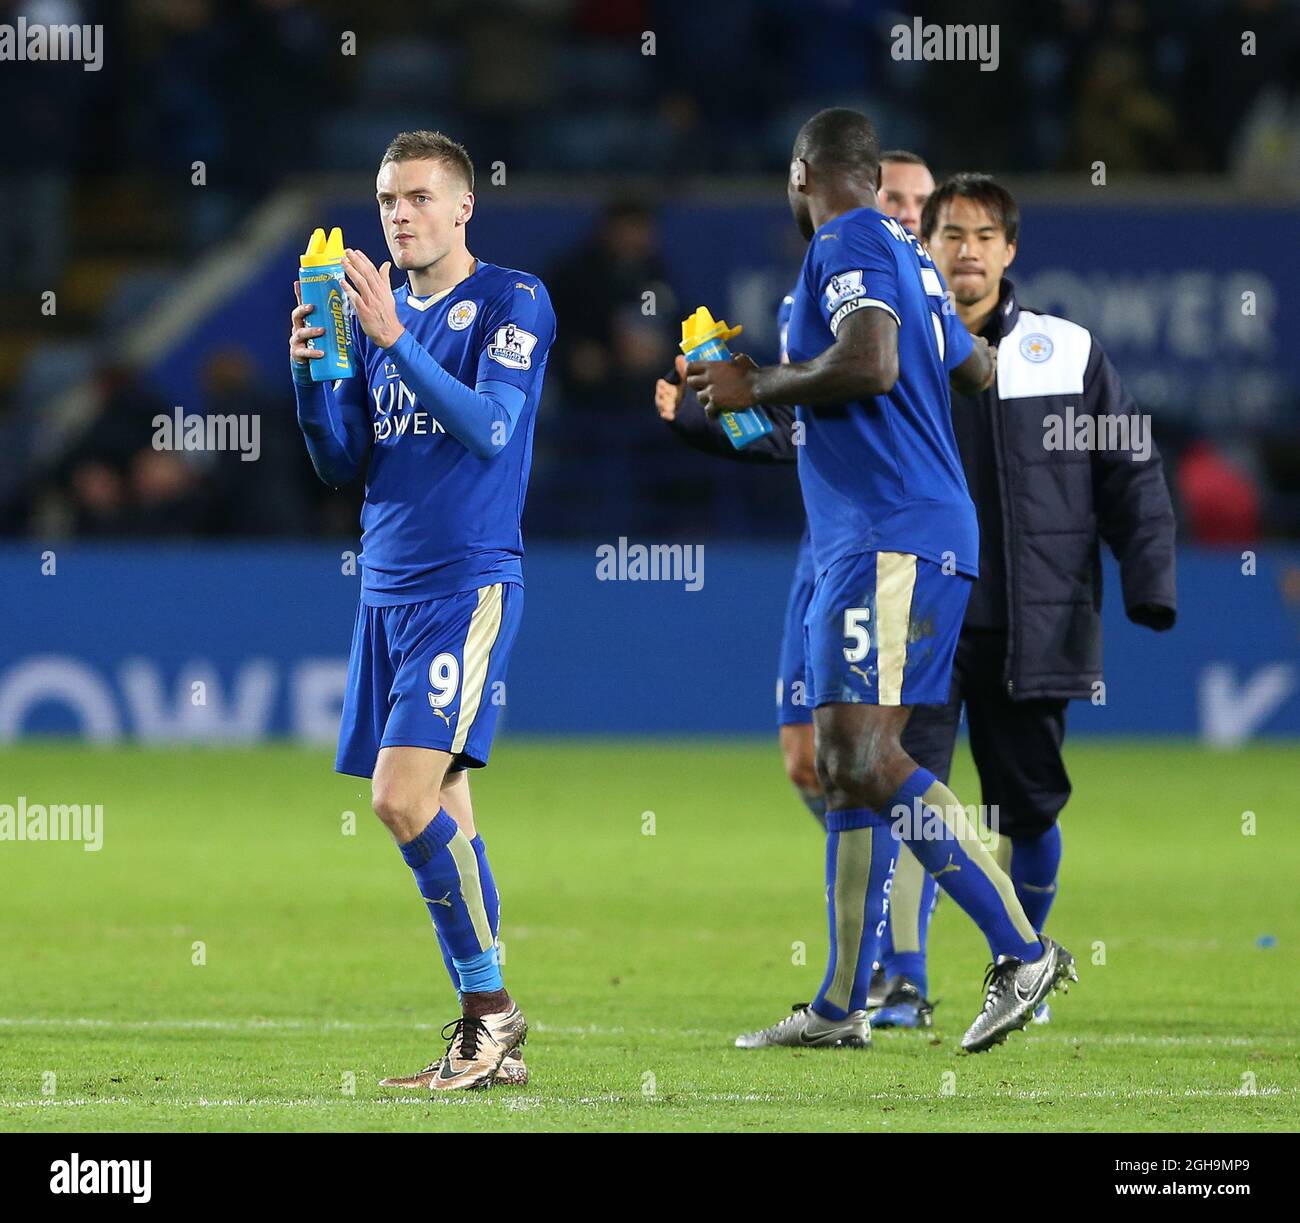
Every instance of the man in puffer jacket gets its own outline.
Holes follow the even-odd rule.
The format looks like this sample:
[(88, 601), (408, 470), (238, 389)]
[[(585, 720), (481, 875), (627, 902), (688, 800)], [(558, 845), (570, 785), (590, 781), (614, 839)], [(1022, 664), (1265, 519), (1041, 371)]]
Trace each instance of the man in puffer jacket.
[[(999, 347), (996, 385), (977, 395), (952, 394), (953, 425), (980, 527), (979, 571), (963, 624), (948, 705), (916, 707), (901, 740), (909, 755), (949, 765), (964, 703), (985, 808), (1001, 835), (1001, 865), (1008, 871), (1027, 915), (1041, 933), (1056, 893), (1062, 841), (1057, 819), (1072, 790), (1062, 756), (1068, 699), (1103, 701), (1100, 543), (1104, 541), (1119, 562), (1123, 600), (1129, 620), (1159, 632), (1173, 627), (1176, 613), (1174, 514), (1148, 417), (1141, 415), (1094, 336), (1074, 322), (1022, 308), (1004, 272), (1015, 257), (1020, 218), (1013, 196), (988, 175), (959, 174), (941, 183), (925, 206), (921, 234), (950, 290), (950, 299), (967, 329)], [(925, 979), (925, 934), (930, 906), (922, 904), (919, 867), (896, 878), (891, 898), (892, 953), (883, 964), (894, 998), (910, 993), (901, 983)], [(914, 1005), (927, 1008), (921, 989)]]

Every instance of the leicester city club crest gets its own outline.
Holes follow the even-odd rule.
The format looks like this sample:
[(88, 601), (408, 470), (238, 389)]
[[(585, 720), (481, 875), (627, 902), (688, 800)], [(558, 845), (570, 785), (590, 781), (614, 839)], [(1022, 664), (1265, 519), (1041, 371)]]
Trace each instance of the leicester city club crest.
[(1026, 360), (1035, 363), (1041, 363), (1047, 361), (1053, 353), (1053, 344), (1049, 337), (1040, 333), (1033, 333), (1022, 338), (1019, 345), (1021, 354)]
[(448, 326), (453, 330), (463, 330), (471, 324), (477, 313), (477, 304), (470, 300), (463, 300), (453, 305), (448, 312), (447, 319)]

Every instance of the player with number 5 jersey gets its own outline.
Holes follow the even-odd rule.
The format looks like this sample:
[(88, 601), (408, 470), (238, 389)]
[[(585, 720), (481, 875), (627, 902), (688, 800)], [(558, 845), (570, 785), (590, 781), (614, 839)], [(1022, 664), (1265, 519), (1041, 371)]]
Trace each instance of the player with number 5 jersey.
[[(523, 608), (521, 517), (531, 462), (535, 419), (556, 323), (548, 294), (536, 275), (474, 258), (466, 246), (466, 228), (474, 209), (473, 166), (464, 148), (438, 132), (406, 132), (386, 149), (377, 178), (377, 204), (391, 260), (378, 268), (359, 250), (349, 249), (343, 261), (357, 371), (352, 379), (313, 383), (308, 363), (321, 357), (313, 341), (324, 332), (302, 301), (293, 313), (290, 347), (299, 421), (318, 475), (334, 487), (366, 474), (362, 524), (362, 579), (339, 736), (336, 770), (372, 779), (372, 806), (392, 834), (428, 909), (462, 1014), (444, 1029), (447, 1051), (413, 1075), (385, 1079), (382, 1085), (445, 1092), (524, 1082), (525, 1020), (505, 987), (498, 955), (499, 897), (470, 798), (468, 770), (486, 766), (505, 693), (506, 667)], [(394, 265), (407, 279), (394, 291), (388, 278)]]
[(967, 1052), (987, 1050), (1026, 1024), (1039, 1002), (1075, 973), (1071, 956), (1030, 924), (1010, 882), (981, 842), (978, 824), (948, 788), (904, 751), (899, 739), (914, 705), (947, 702), (957, 641), (978, 562), (978, 527), (950, 420), (949, 383), (972, 391), (990, 385), (996, 366), (987, 342), (973, 341), (947, 304), (943, 281), (917, 238), (877, 208), (881, 153), (873, 125), (859, 112), (833, 107), (810, 118), (796, 138), (787, 189), (793, 215), (809, 245), (792, 307), (786, 364), (760, 368), (747, 358), (689, 365), (688, 381), (710, 413), (768, 404), (794, 404), (805, 435), (797, 463), (813, 548), (815, 585), (804, 623), (806, 666), (812, 689), (817, 770), (826, 790), (826, 889), (830, 942), (827, 971), (814, 998), (771, 1026), (737, 1038), (738, 1047), (809, 1046), (864, 1048), (871, 1042), (866, 1000), (886, 921), (900, 839), (986, 935), (992, 955), (982, 1010), (961, 1040)]

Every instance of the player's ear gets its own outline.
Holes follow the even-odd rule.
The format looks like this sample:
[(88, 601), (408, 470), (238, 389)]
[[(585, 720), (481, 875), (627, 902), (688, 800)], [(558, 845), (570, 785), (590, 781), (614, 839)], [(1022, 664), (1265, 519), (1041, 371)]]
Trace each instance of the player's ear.
[(474, 209), (475, 197), (472, 192), (467, 192), (462, 196), (460, 205), (454, 222), (458, 225), (466, 224), (471, 219)]
[(1007, 243), (1007, 258), (1004, 267), (1010, 267), (1014, 260), (1018, 249), (1015, 242)]
[(803, 158), (796, 157), (790, 162), (789, 184), (797, 190), (802, 191), (807, 187), (807, 164)]

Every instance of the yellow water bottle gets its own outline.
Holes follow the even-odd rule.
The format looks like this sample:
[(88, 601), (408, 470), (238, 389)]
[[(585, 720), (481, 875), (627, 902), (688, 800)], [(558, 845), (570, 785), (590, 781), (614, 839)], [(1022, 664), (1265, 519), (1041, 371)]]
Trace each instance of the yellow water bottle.
[(343, 289), (343, 262), (344, 248), (341, 228), (334, 227), (327, 238), (323, 228), (315, 228), (306, 250), (300, 258), (300, 280), (302, 301), (315, 307), (307, 321), (309, 325), (325, 327), (325, 334), (312, 342), (325, 354), (309, 361), (312, 381), (320, 382), (352, 377), (354, 369), (350, 303)]
[[(706, 306), (700, 306), (694, 313), (682, 322), (682, 337), (680, 348), (688, 361), (729, 361), (732, 357), (725, 342), (739, 334), (743, 329), (741, 325), (730, 327), (722, 320), (715, 320)], [(719, 418), (728, 439), (735, 448), (739, 449), (772, 431), (773, 426), (767, 414), (761, 407), (756, 406), (745, 410), (721, 413)]]

